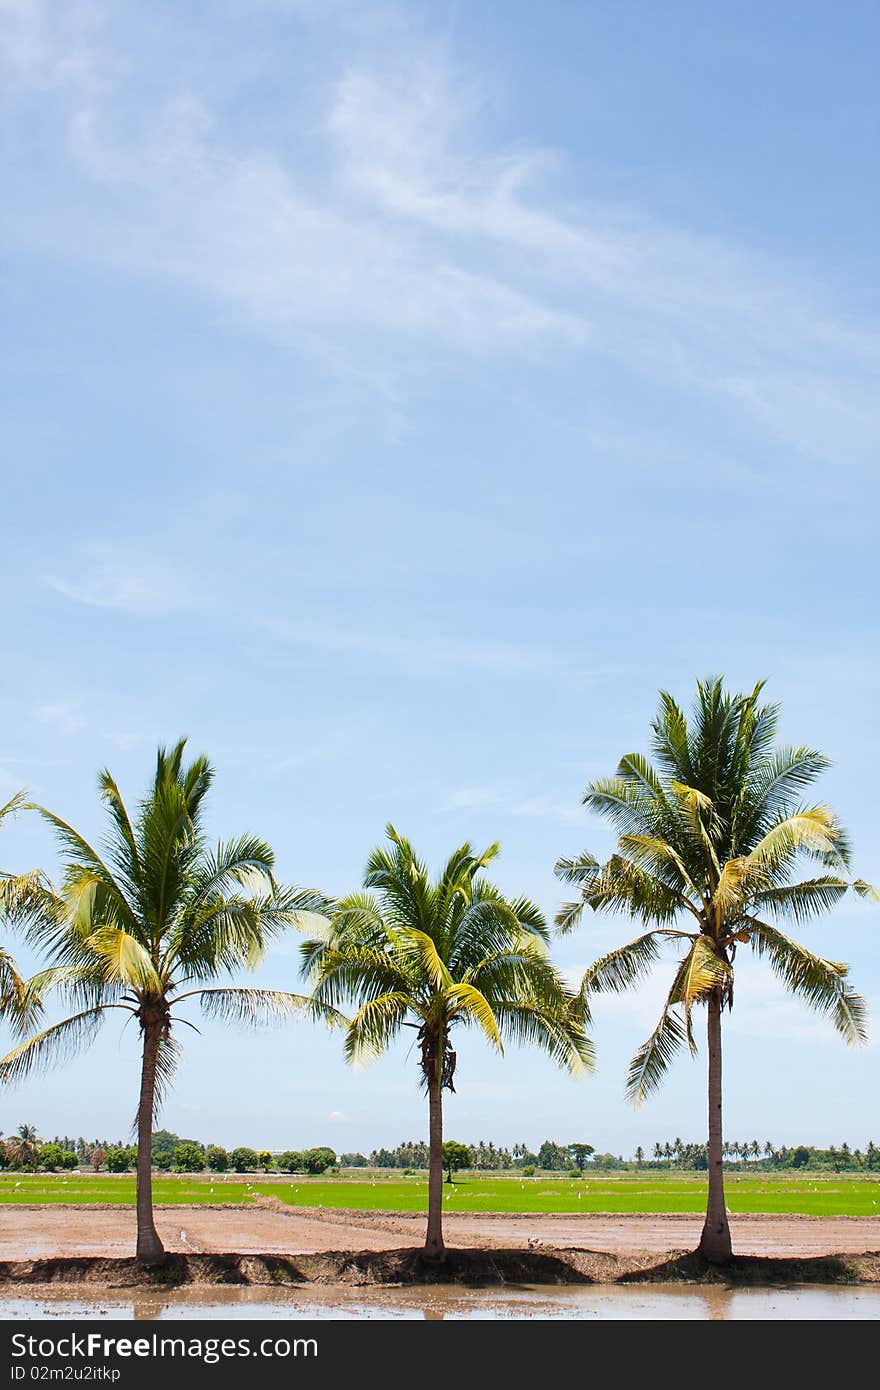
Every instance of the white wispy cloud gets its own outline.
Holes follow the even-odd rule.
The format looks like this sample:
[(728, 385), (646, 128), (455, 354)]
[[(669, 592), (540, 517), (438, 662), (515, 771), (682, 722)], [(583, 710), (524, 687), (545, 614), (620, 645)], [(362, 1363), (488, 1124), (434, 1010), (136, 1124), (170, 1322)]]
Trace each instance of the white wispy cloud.
[(547, 171), (559, 163), (556, 153), (539, 150), (486, 154), (474, 149), (467, 118), (477, 103), (436, 65), (389, 78), (388, 72), (351, 71), (340, 82), (329, 122), (348, 180), (403, 225), (419, 225), (462, 246), (485, 245), (512, 274), (536, 286), (554, 303), (563, 288), (567, 301), (590, 327), (588, 350), (609, 357), (636, 372), (713, 394), (744, 410), (791, 443), (820, 452), (834, 440), (853, 445), (866, 428), (876, 444), (877, 422), (872, 383), (880, 363), (880, 336), (875, 325), (858, 329), (823, 306), (814, 288), (794, 283), (784, 268), (690, 229), (661, 224), (636, 211), (581, 200), (567, 203), (542, 189)]
[(67, 734), (77, 733), (85, 727), (85, 721), (75, 705), (69, 702), (60, 701), (44, 704), (38, 707), (35, 712), (36, 719), (42, 723), (56, 726)]
[(278, 639), (295, 646), (311, 647), (328, 653), (391, 664), (409, 674), (432, 679), (442, 679), (447, 673), (468, 670), (502, 676), (543, 678), (566, 669), (565, 661), (551, 652), (525, 645), (475, 638), (454, 638), (426, 631), (398, 633), (341, 625), (329, 618), (325, 621), (314, 619), (292, 620), (267, 616), (256, 621), (258, 627)]
[(483, 786), (461, 787), (450, 793), (440, 805), (440, 811), (454, 812), (476, 810), (493, 810), (515, 817), (547, 819), (566, 822), (582, 820), (582, 812), (576, 803), (571, 805), (543, 794), (529, 794), (513, 787)]
[(134, 615), (149, 616), (172, 612), (183, 612), (201, 606), (203, 597), (193, 576), (172, 562), (154, 558), (136, 558), (111, 554), (87, 553), (82, 558), (74, 576), (46, 574), (44, 581), (48, 587), (72, 602), (89, 607), (112, 610)]
[[(92, 259), (105, 270), (159, 277), (231, 310), (259, 331), (327, 355), (329, 338), (349, 359), (374, 359), (364, 335), (382, 334), (402, 370), (413, 366), (408, 344), (416, 342), (424, 366), (433, 347), (480, 353), (548, 350), (597, 356), (684, 391), (707, 393), (769, 434), (822, 458), (868, 461), (879, 443), (874, 384), (880, 360), (877, 325), (851, 323), (789, 269), (693, 229), (660, 222), (644, 209), (615, 207), (591, 198), (589, 185), (568, 193), (578, 174), (558, 151), (528, 147), (493, 149), (480, 114), (491, 79), (457, 63), (442, 41), (403, 39), (397, 27), (383, 56), (357, 57), (309, 88), (312, 108), (295, 116), (312, 124), (306, 158), (264, 133), (246, 138), (223, 121), (222, 74), (235, 90), (235, 26), (210, 87), (166, 51), (126, 52), (124, 39), (101, 30), (97, 5), (73, 6), (57, 33), (38, 0), (1, 0), (0, 52), (19, 83), (61, 90), (57, 113), (78, 193), (59, 219), (18, 193), (6, 234), (53, 254)], [(291, 23), (331, 23), (321, 9), (303, 5)]]

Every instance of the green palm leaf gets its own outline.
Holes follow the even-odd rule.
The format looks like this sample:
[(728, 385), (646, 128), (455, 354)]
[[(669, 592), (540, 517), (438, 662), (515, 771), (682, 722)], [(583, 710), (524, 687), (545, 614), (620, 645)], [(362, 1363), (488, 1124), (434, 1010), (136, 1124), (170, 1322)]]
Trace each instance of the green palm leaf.
[(816, 1010), (830, 1016), (837, 1030), (850, 1046), (866, 1040), (866, 1006), (864, 1000), (847, 983), (847, 967), (841, 963), (823, 959), (764, 922), (752, 922), (751, 944), (758, 955), (767, 959), (771, 967), (787, 988)]
[(657, 1027), (638, 1051), (630, 1064), (626, 1084), (626, 1096), (632, 1102), (639, 1105), (660, 1085), (671, 1062), (686, 1039), (686, 1029), (673, 1013), (665, 1010)]

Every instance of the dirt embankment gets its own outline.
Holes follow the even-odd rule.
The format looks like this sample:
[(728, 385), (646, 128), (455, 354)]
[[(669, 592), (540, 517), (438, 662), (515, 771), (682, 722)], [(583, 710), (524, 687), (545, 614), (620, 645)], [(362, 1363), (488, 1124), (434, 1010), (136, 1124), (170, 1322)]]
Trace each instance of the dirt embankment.
[[(320, 1254), (338, 1250), (379, 1251), (420, 1246), (425, 1226), (422, 1214), (295, 1208), (266, 1197), (258, 1205), (219, 1208), (174, 1206), (156, 1208), (156, 1225), (167, 1249), (182, 1254)], [(700, 1215), (522, 1215), (448, 1214), (443, 1221), (448, 1245), (473, 1249), (515, 1249), (570, 1248), (605, 1252), (620, 1256), (694, 1249), (703, 1223)], [(126, 1258), (134, 1250), (135, 1216), (132, 1207), (0, 1206), (0, 1261), (58, 1257)], [(856, 1254), (880, 1250), (880, 1218), (822, 1218), (768, 1215), (732, 1217), (734, 1247), (740, 1255), (782, 1258), (815, 1258), (831, 1254)]]
[(777, 1259), (741, 1256), (719, 1269), (692, 1254), (672, 1251), (659, 1258), (649, 1254), (621, 1256), (587, 1250), (550, 1248), (543, 1250), (448, 1250), (443, 1260), (427, 1260), (420, 1250), (330, 1251), (319, 1254), (291, 1256), (263, 1254), (189, 1255), (171, 1254), (162, 1266), (147, 1270), (131, 1258), (72, 1257), (0, 1262), (0, 1288), (100, 1287), (103, 1293), (109, 1290), (232, 1285), (286, 1287), (309, 1285), (360, 1286), (446, 1284), (470, 1286), (674, 1283), (777, 1286), (795, 1284), (880, 1285), (880, 1254)]
[(144, 1270), (131, 1258), (135, 1240), (135, 1214), (131, 1208), (0, 1206), (0, 1285), (100, 1284), (106, 1288), (196, 1284), (291, 1285), (301, 1284), (522, 1283), (555, 1284), (686, 1281), (741, 1283), (880, 1283), (880, 1219), (739, 1216), (731, 1220), (737, 1259), (720, 1274), (689, 1254), (698, 1242), (702, 1221), (698, 1215), (450, 1215), (444, 1220), (449, 1254), (442, 1266), (425, 1260), (420, 1251), (425, 1219), (420, 1214), (292, 1208), (266, 1197), (257, 1207), (158, 1207), (155, 1222), (171, 1258), (159, 1271)]

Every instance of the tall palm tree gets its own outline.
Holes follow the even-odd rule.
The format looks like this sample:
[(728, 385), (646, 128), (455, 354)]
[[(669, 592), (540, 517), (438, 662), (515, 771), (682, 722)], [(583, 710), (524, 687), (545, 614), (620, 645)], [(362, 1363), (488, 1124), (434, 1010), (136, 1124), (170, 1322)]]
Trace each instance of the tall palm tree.
[(458, 1026), (475, 1026), (498, 1052), (503, 1051), (502, 1036), (541, 1047), (559, 1064), (574, 1071), (592, 1064), (592, 1047), (586, 1035), (584, 1010), (548, 958), (547, 928), (539, 910), (525, 898), (507, 899), (481, 875), (498, 851), (497, 844), (477, 855), (467, 843), (456, 849), (434, 883), (408, 841), (387, 826), (388, 847), (377, 847), (368, 858), (363, 891), (342, 899), (331, 907), (327, 929), (303, 945), (303, 970), (314, 982), (314, 999), (322, 1006), (336, 1007), (351, 1000), (358, 1008), (346, 1031), (345, 1050), (349, 1062), (383, 1053), (406, 1025), (416, 1029), (421, 1080), (429, 1101), (429, 1195), (425, 1254), (442, 1256), (442, 1094), (453, 1087), (457, 1056), (450, 1043)]
[(109, 822), (105, 853), (99, 853), (73, 827), (49, 811), (36, 807), (53, 827), (67, 855), (60, 893), (45, 890), (38, 905), (30, 908), (30, 937), (47, 953), (52, 965), (37, 978), (42, 993), (54, 989), (76, 1006), (76, 1012), (18, 1045), (0, 1063), (0, 1080), (15, 1081), (90, 1042), (110, 1010), (124, 1011), (138, 1020), (142, 1042), (141, 1082), (137, 1112), (137, 1259), (154, 1265), (165, 1255), (153, 1218), (151, 1141), (154, 1116), (175, 1073), (180, 1050), (173, 1032), (179, 1006), (197, 998), (205, 1015), (255, 1025), (310, 1007), (304, 996), (268, 989), (207, 986), (207, 981), (259, 963), (269, 938), (304, 911), (320, 905), (315, 894), (279, 887), (273, 875), (274, 855), (265, 842), (247, 835), (210, 848), (203, 825), (205, 799), (214, 775), (205, 756), (183, 765), (184, 739), (169, 751), (159, 748), (153, 782), (133, 819), (109, 770), (99, 774), (99, 788)]
[[(673, 1056), (684, 1043), (697, 1052), (691, 1024), (694, 1005), (707, 1006), (709, 1185), (707, 1213), (699, 1249), (711, 1261), (725, 1261), (732, 1251), (724, 1198), (722, 1136), (722, 1011), (733, 1004), (734, 960), (738, 946), (747, 946), (767, 963), (786, 987), (829, 1017), (849, 1045), (864, 1039), (864, 1003), (847, 982), (847, 966), (818, 957), (774, 925), (787, 918), (799, 925), (828, 911), (850, 887), (863, 895), (874, 894), (867, 884), (849, 881), (849, 851), (844, 830), (827, 806), (803, 804), (801, 798), (829, 761), (807, 747), (774, 749), (778, 706), (759, 704), (761, 684), (750, 694), (728, 694), (720, 677), (698, 683), (693, 713), (689, 720), (669, 693), (661, 692), (659, 711), (652, 725), (656, 766), (638, 752), (624, 756), (614, 777), (589, 784), (583, 802), (610, 821), (619, 833), (617, 851), (603, 865), (589, 854), (557, 863), (558, 876), (579, 888), (579, 899), (562, 907), (556, 922), (566, 932), (579, 921), (584, 908), (629, 913), (649, 930), (596, 962), (584, 976), (584, 991), (621, 991), (648, 975), (664, 943), (678, 944), (682, 951), (660, 1021), (631, 1063), (627, 1086), (629, 1097), (638, 1103), (659, 1085)], [(797, 874), (809, 859), (820, 864), (802, 881)]]

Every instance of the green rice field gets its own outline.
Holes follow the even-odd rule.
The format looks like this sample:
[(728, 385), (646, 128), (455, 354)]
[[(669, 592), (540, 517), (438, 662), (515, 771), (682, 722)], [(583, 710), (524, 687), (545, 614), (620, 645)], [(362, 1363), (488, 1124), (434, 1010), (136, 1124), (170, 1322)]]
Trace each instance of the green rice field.
[[(610, 1175), (583, 1178), (458, 1175), (454, 1186), (444, 1185), (444, 1206), (447, 1211), (522, 1213), (698, 1213), (705, 1208), (706, 1181), (703, 1175), (653, 1173)], [(153, 1181), (155, 1203), (191, 1205), (252, 1202), (256, 1195), (273, 1196), (293, 1206), (372, 1210), (423, 1211), (427, 1203), (426, 1176), (378, 1175), (326, 1178), (243, 1176), (161, 1175)], [(880, 1175), (830, 1175), (731, 1174), (726, 1177), (727, 1202), (731, 1212), (797, 1214), (820, 1216), (880, 1216)], [(0, 1204), (135, 1204), (134, 1175), (44, 1174), (32, 1175), (0, 1175)]]

